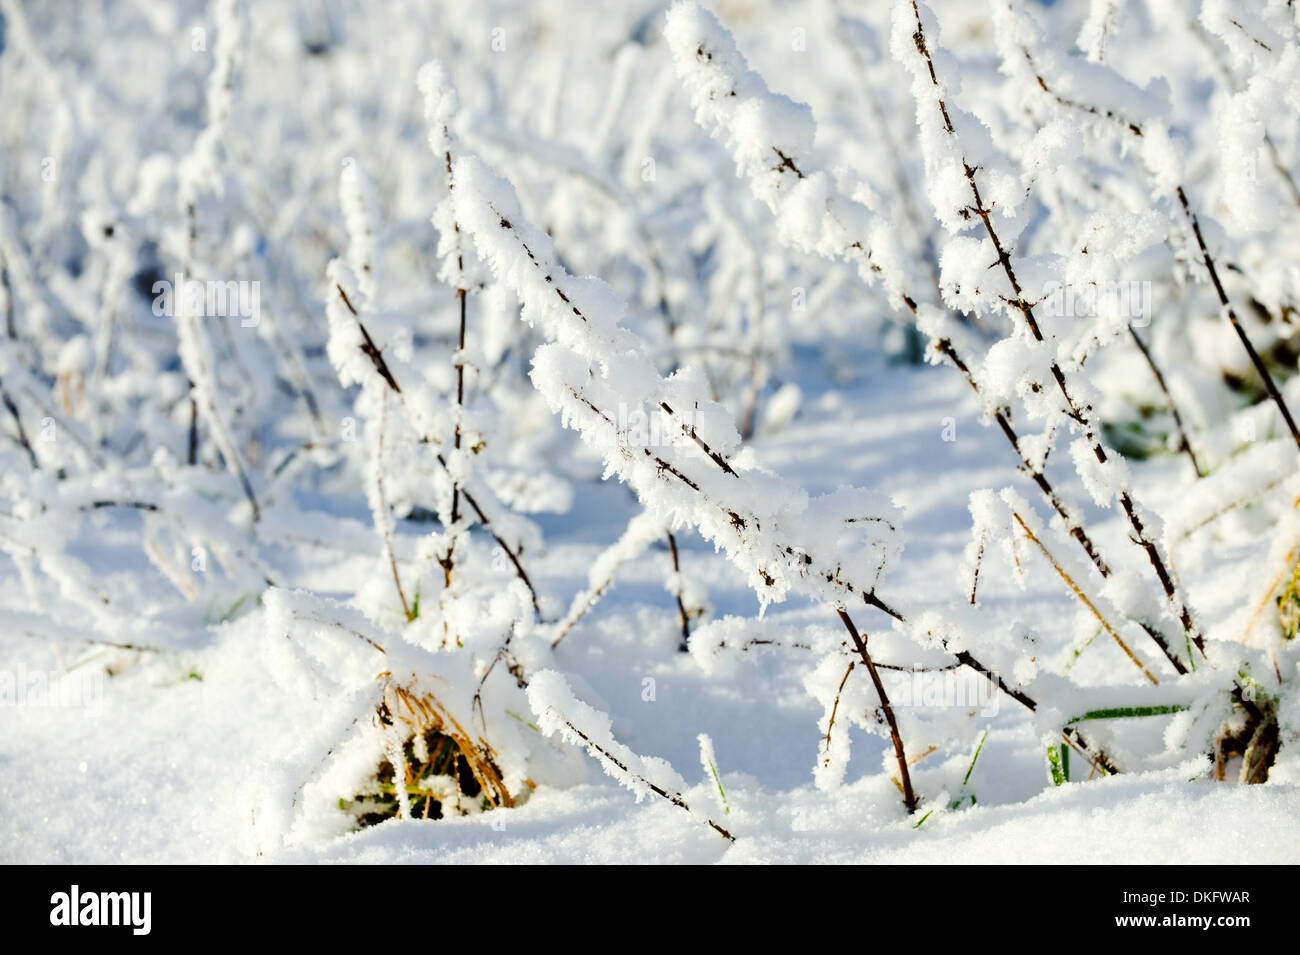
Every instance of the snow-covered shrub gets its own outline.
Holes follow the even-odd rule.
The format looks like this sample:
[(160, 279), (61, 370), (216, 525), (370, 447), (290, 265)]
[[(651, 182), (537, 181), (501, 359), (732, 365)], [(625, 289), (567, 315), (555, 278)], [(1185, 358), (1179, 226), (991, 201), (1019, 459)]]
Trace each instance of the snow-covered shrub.
[[(284, 713), (309, 712), (309, 728), (269, 753), (243, 789), (254, 852), (312, 844), (389, 817), (447, 819), (520, 806), (539, 788), (569, 786), (595, 764), (636, 794), (686, 810), (714, 842), (748, 835), (746, 784), (723, 783), (734, 743), (705, 721), (736, 698), (800, 710), (804, 775), (828, 803), (858, 796), (851, 752), (870, 751), (918, 819), (975, 805), (972, 771), (1003, 774), (1013, 798), (1092, 775), (1167, 770), (1248, 782), (1300, 780), (1300, 587), (1297, 277), (1300, 38), (1290, 3), (1156, 0), (1137, 3), (897, 1), (863, 10), (812, 0), (746, 18), (743, 5), (631, 2), (566, 36), (562, 3), (434, 8), (213, 4), (104, 5), (101, 31), (74, 30), (65, 12), (3, 0), (0, 57), (0, 428), (1, 649), (147, 681), (244, 638)], [(886, 389), (926, 398), (951, 373), (992, 436), (974, 456), (941, 458), (874, 405)], [(616, 702), (632, 666), (646, 679), (697, 680), (716, 695), (641, 724)]]

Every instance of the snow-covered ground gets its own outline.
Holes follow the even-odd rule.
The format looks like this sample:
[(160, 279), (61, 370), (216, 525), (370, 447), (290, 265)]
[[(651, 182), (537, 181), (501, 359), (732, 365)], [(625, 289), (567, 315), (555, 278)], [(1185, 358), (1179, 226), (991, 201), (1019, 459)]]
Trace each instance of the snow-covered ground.
[(1300, 431), (1287, 416), (1299, 404), (1300, 16), (1281, 0), (1230, 8), (1220, 0), (897, 1), (861, 11), (828, 0), (539, 3), (87, 3), (85, 24), (53, 5), (0, 4), (0, 369), (0, 862), (900, 862), (1300, 862)]
[[(663, 756), (687, 777), (687, 801), (714, 809), (715, 790), (700, 767), (696, 734), (712, 736), (730, 811), (723, 821), (738, 839), (730, 845), (693, 818), (654, 798), (637, 801), (575, 749), (564, 753), (583, 782), (539, 789), (518, 809), (432, 822), (407, 820), (261, 856), (274, 861), (439, 862), (888, 862), (1287, 863), (1300, 858), (1300, 793), (1295, 785), (1239, 786), (1187, 781), (1205, 770), (1193, 765), (1052, 787), (1037, 740), (1019, 707), (1002, 700), (995, 715), (970, 720), (966, 748), (920, 763), (915, 784), (932, 804), (958, 791), (981, 733), (993, 728), (964, 792), (976, 794), (978, 805), (937, 813), (917, 830), (888, 778), (889, 740), (852, 729), (854, 754), (847, 784), (830, 797), (813, 787), (810, 769), (820, 746), (819, 707), (801, 686), (813, 662), (797, 651), (757, 651), (714, 678), (678, 647), (677, 617), (663, 586), (666, 548), (622, 569), (615, 588), (562, 644), (554, 660), (613, 718), (618, 737), (639, 752)], [(251, 816), (258, 782), (276, 780), (285, 772), (280, 760), (322, 716), (288, 694), (268, 675), (266, 614), (257, 611), (193, 636), (193, 650), (143, 661), (103, 684), (103, 696), (88, 707), (7, 708), (0, 752), (0, 813), (6, 862), (207, 862), (257, 859)], [(815, 491), (854, 479), (888, 490), (905, 507), (909, 538), (896, 589), (920, 596), (945, 589), (966, 536), (961, 527), (967, 493), (997, 478), (1002, 450), (992, 432), (978, 424), (966, 386), (940, 369), (865, 366), (855, 387), (808, 395), (806, 416), (758, 445), (764, 461)], [(576, 591), (594, 554), (620, 531), (635, 505), (621, 488), (594, 484), (579, 491), (580, 506), (546, 528), (554, 571), (542, 589), (564, 595)], [(691, 574), (705, 581), (717, 613), (754, 614), (755, 597), (713, 551), (692, 540), (681, 555)], [(303, 551), (295, 583), (340, 592), (372, 559)], [(996, 606), (1000, 622), (1071, 613), (1070, 600), (1046, 582)], [(5, 635), (3, 657), (54, 670), (59, 659), (49, 647), (34, 654), (31, 636)], [(769, 610), (772, 622), (791, 630), (835, 623), (821, 607)], [(1106, 667), (1118, 666), (1117, 653), (1102, 645), (1092, 650)], [(957, 441), (941, 439), (946, 417), (956, 418)], [(654, 679), (654, 700), (643, 699), (645, 679)], [(111, 567), (112, 541), (104, 541), (105, 572)]]

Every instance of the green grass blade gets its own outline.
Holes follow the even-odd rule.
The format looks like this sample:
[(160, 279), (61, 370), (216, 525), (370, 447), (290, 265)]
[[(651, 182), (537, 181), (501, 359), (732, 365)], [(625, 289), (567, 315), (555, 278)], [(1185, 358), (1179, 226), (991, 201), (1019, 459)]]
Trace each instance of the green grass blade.
[(981, 737), (964, 777), (962, 786), (963, 790), (968, 783), (979, 757), (988, 734), (987, 729)]
[(1050, 776), (1054, 786), (1062, 786), (1067, 780), (1061, 764), (1060, 748), (1054, 744), (1047, 747), (1047, 763)]
[(1158, 705), (1123, 707), (1111, 707), (1088, 711), (1068, 721), (1067, 725), (1071, 725), (1079, 722), (1104, 719), (1125, 718), (1135, 718), (1166, 715), (1188, 710), (1189, 706), (1181, 704), (1171, 704), (1167, 705)]
[(729, 815), (730, 811), (725, 792), (715, 765), (712, 761), (708, 761), (708, 765), (718, 791), (724, 813)]

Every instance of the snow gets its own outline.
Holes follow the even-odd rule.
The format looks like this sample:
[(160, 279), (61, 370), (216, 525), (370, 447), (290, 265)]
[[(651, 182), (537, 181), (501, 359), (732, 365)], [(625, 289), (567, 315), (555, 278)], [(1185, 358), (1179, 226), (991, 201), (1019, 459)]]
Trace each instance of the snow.
[[(829, 3), (613, 5), (573, 32), (553, 6), (304, 8), (215, 0), (180, 13), (110, 3), (88, 30), (57, 9), (1, 2), (0, 79), (11, 107), (0, 120), (0, 798), (0, 860), (14, 862), (677, 862), (682, 863), (1293, 862), (1300, 858), (1300, 476), (1282, 405), (1300, 406), (1295, 360), (1297, 177), (1300, 43), (1287, 5), (901, 1), (853, 13)], [(212, 314), (213, 287), (255, 304), (256, 315)], [(1264, 354), (1282, 398), (1270, 396), (1237, 330)]]
[[(1, 783), (7, 860), (162, 861), (264, 860), (402, 862), (598, 862), (602, 861), (923, 863), (963, 858), (991, 861), (1289, 861), (1300, 848), (1293, 783), (1243, 788), (1187, 783), (1195, 770), (1130, 774), (1041, 792), (1041, 759), (1036, 740), (1010, 705), (1001, 706), (972, 779), (977, 808), (935, 814), (918, 830), (896, 809), (894, 785), (871, 768), (887, 751), (886, 741), (843, 723), (852, 754), (844, 785), (831, 795), (817, 789), (808, 773), (821, 753), (820, 708), (802, 690), (814, 656), (797, 648), (762, 647), (730, 654), (739, 666), (700, 670), (694, 658), (711, 640), (702, 629), (689, 657), (675, 653), (674, 619), (657, 590), (655, 565), (635, 562), (621, 572), (619, 585), (563, 643), (557, 659), (570, 674), (570, 692), (607, 711), (617, 733), (647, 756), (665, 759), (685, 778), (682, 794), (693, 809), (712, 815), (738, 837), (733, 847), (684, 813), (649, 796), (638, 804), (618, 783), (556, 749), (565, 785), (543, 787), (500, 822), (490, 813), (433, 823), (398, 821), (352, 835), (327, 834), (268, 849), (264, 832), (293, 822), (267, 819), (250, 829), (250, 807), (282, 807), (325, 751), (348, 727), (347, 709), (327, 721), (303, 697), (337, 698), (336, 685), (362, 687), (380, 663), (378, 653), (344, 633), (311, 645), (318, 688), (282, 689), (279, 675), (300, 680), (301, 667), (263, 664), (268, 635), (284, 628), (273, 620), (301, 604), (280, 590), (263, 597), (266, 610), (224, 624), (179, 657), (158, 655), (107, 681), (97, 713), (65, 708), (5, 708), (7, 761), (55, 769), (38, 790), (13, 773)], [(930, 423), (940, 411), (957, 406), (965, 443), (941, 446), (958, 459), (992, 456), (997, 436), (978, 426), (960, 380), (945, 376), (919, 405), (902, 388), (941, 372), (910, 371), (853, 393), (883, 413), (852, 445), (805, 460), (799, 471), (815, 487), (883, 441), (934, 447)], [(916, 562), (900, 564), (899, 588), (930, 587), (937, 567), (956, 569), (949, 537), (966, 504), (950, 478), (925, 494), (911, 494), (909, 552)], [(758, 621), (732, 616), (733, 634), (836, 646), (842, 638), (823, 614), (794, 608)], [(972, 737), (965, 734), (962, 751), (917, 780), (926, 792), (955, 791), (968, 766)], [(600, 545), (553, 543), (572, 588), (584, 580)], [(773, 440), (766, 453), (789, 466), (821, 424), (795, 424)], [(713, 784), (702, 775), (697, 735), (711, 737), (731, 813), (719, 816)], [(925, 457), (903, 471), (885, 455), (874, 466), (891, 492), (916, 491)], [(735, 614), (753, 606), (738, 578), (724, 573), (709, 589)], [(1043, 609), (1069, 607), (1050, 580), (1031, 572), (1029, 597)], [(1016, 614), (1029, 607), (1007, 603), (1000, 574), (981, 584), (982, 600)], [(45, 809), (50, 799), (83, 806), (76, 827)], [(1185, 834), (1208, 814), (1236, 820), (1230, 833), (1199, 827), (1196, 839)], [(682, 556), (698, 575), (708, 566), (708, 551), (693, 545)], [(351, 610), (341, 620), (374, 638), (382, 631)], [(644, 677), (656, 679), (656, 701), (642, 700)], [(7, 646), (28, 648), (33, 637), (11, 632)], [(952, 476), (971, 484), (980, 481), (979, 468)], [(629, 512), (621, 500), (604, 521)]]
[(677, 2), (669, 12), (664, 33), (678, 73), (694, 107), (697, 121), (725, 144), (735, 161), (737, 174), (749, 180), (752, 193), (776, 215), (779, 238), (798, 249), (855, 262), (867, 281), (879, 270), (892, 297), (902, 294), (900, 266), (889, 253), (893, 244), (886, 228), (864, 205), (837, 194), (825, 171), (810, 166), (815, 126), (810, 108), (770, 90), (761, 76), (752, 71), (730, 35), (710, 12), (692, 2)]

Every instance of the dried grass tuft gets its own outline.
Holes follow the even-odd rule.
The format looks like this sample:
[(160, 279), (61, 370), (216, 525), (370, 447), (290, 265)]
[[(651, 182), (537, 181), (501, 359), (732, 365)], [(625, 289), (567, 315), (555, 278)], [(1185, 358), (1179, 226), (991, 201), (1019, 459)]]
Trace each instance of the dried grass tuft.
[(498, 757), (486, 740), (472, 737), (433, 693), (416, 691), (389, 681), (373, 717), (376, 726), (401, 743), (388, 747), (388, 754), (378, 765), (373, 778), (350, 800), (340, 799), (340, 809), (355, 814), (361, 829), (410, 812), (409, 817), (435, 819), (514, 807), (515, 801), (502, 779)]

